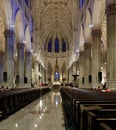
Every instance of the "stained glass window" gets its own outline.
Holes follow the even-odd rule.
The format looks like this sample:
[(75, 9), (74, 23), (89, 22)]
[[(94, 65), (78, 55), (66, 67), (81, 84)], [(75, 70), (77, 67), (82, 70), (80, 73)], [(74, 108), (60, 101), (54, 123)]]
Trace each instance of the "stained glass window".
[(28, 6), (29, 0), (25, 0), (26, 5)]
[(52, 43), (51, 38), (48, 43), (48, 52), (52, 52)]
[(84, 0), (80, 0), (80, 8), (82, 8), (84, 3)]
[(66, 52), (66, 44), (64, 40), (62, 40), (62, 52)]
[(55, 40), (55, 52), (58, 53), (59, 51), (59, 41), (57, 37)]

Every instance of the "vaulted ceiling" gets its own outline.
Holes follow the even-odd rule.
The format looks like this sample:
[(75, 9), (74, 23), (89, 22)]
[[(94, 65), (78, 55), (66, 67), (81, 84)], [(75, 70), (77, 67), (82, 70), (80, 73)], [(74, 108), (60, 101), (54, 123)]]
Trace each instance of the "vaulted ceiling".
[(72, 37), (74, 25), (76, 21), (75, 20), (77, 16), (77, 10), (76, 12), (78, 5), (77, 7), (77, 2), (74, 0), (40, 0), (36, 1), (33, 1), (33, 16), (37, 18), (35, 19), (34, 17), (34, 24), (35, 28), (39, 30), (40, 32), (42, 43), (49, 40), (50, 38), (55, 39), (55, 37), (57, 37), (63, 39), (69, 43), (72, 41)]

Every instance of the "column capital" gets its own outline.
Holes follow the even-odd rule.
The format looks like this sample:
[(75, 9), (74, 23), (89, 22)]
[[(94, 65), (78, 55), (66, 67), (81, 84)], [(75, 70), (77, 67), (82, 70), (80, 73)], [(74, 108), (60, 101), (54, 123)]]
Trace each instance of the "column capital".
[(89, 43), (84, 43), (85, 50), (87, 48), (91, 48), (91, 44)]
[(106, 15), (111, 15), (116, 14), (116, 4), (110, 4), (112, 5), (108, 5), (106, 8)]
[(5, 37), (9, 37), (8, 36), (12, 37), (14, 35), (14, 31), (12, 30), (5, 30), (4, 33)]
[(91, 33), (92, 36), (97, 37), (101, 37), (102, 33), (101, 30), (97, 29), (99, 30), (93, 30)]
[(35, 65), (36, 63), (39, 64), (39, 62), (40, 61), (36, 60), (34, 61)]
[(84, 56), (84, 51), (80, 51), (79, 54), (80, 52), (80, 56)]
[(17, 46), (18, 49), (23, 49), (25, 45), (23, 44), (25, 43), (18, 43)]
[(26, 51), (25, 54), (27, 56), (31, 56), (31, 52), (30, 51)]
[(4, 52), (0, 52), (0, 56), (4, 56)]

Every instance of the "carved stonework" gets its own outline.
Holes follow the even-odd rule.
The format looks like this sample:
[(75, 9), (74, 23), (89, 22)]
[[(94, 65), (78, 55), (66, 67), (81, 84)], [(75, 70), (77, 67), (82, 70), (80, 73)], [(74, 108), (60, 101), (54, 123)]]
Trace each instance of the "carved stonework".
[(14, 35), (14, 31), (10, 30), (5, 30), (4, 33), (5, 37), (12, 37)]
[(31, 56), (31, 52), (27, 51), (29, 52), (25, 52), (25, 56)]
[(90, 48), (91, 48), (91, 44), (89, 43), (85, 43), (84, 45), (85, 49)]
[(93, 30), (91, 34), (93, 35), (91, 36), (97, 37), (101, 37), (102, 33), (101, 30)]
[(18, 43), (17, 45), (17, 49), (24, 49), (24, 43)]
[(116, 4), (112, 4), (112, 5), (107, 6), (106, 13), (106, 15), (111, 15), (116, 14)]

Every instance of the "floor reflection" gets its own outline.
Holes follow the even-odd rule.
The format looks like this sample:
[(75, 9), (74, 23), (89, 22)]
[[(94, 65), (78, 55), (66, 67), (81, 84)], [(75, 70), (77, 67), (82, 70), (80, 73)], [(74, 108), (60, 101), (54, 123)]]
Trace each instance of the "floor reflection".
[(52, 90), (52, 91), (41, 98), (35, 101), (19, 111), (14, 114), (8, 118), (1, 122), (0, 123), (0, 130), (2, 129), (3, 130), (39, 130), (37, 129), (44, 130), (49, 130), (47, 129), (54, 130), (65, 130), (65, 128), (62, 124), (64, 123), (63, 117), (62, 104), (61, 96), (59, 90)]

